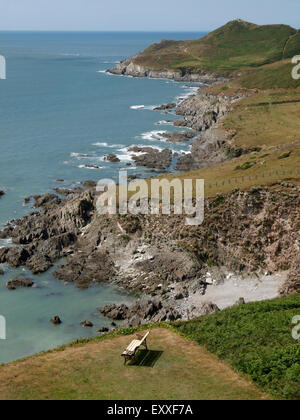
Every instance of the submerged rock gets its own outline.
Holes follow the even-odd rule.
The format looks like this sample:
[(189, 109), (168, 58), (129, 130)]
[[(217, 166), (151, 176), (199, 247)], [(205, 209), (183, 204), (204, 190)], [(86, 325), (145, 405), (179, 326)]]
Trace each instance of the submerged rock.
[(112, 163), (119, 163), (120, 161), (120, 159), (116, 156), (118, 155), (112, 154), (108, 154), (104, 156), (104, 160), (105, 160)]
[(162, 105), (155, 108), (154, 107), (154, 111), (169, 110), (174, 109), (176, 107), (176, 103), (170, 103), (168, 104)]
[(85, 327), (89, 327), (90, 328), (94, 326), (94, 324), (88, 320), (84, 320), (86, 321), (81, 322), (81, 326)]
[(33, 287), (34, 283), (32, 279), (28, 278), (25, 278), (16, 276), (14, 279), (8, 282), (7, 282), (6, 286), (8, 290), (14, 290), (18, 288), (28, 288)]
[(50, 321), (51, 323), (55, 325), (59, 325), (63, 323), (62, 322), (59, 316), (55, 315), (57, 316), (53, 316)]
[(105, 327), (101, 327), (97, 332), (101, 334), (109, 332), (109, 328)]

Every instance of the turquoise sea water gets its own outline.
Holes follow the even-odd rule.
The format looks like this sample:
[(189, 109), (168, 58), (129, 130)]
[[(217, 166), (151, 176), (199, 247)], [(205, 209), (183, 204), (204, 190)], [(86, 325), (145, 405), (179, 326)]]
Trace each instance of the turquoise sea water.
[[(72, 187), (76, 182), (89, 179), (98, 180), (109, 177), (117, 178), (119, 168), (124, 168), (130, 160), (126, 147), (134, 144), (161, 147), (169, 147), (175, 150), (188, 150), (188, 145), (171, 145), (152, 138), (154, 132), (177, 130), (170, 125), (156, 125), (160, 121), (176, 117), (152, 111), (153, 106), (170, 102), (191, 92), (185, 84), (164, 80), (138, 79), (109, 75), (103, 72), (123, 59), (162, 39), (197, 39), (203, 33), (44, 33), (0, 32), (0, 54), (5, 56), (7, 61), (7, 80), (0, 80), (0, 188), (7, 192), (0, 200), (0, 228), (9, 220), (20, 217), (31, 210), (23, 205), (24, 198), (34, 194), (44, 193), (58, 186)], [(8, 292), (4, 284), (17, 273), (5, 266), (5, 276), (0, 277), (0, 314), (7, 318), (7, 340), (0, 340), (0, 364), (53, 347), (79, 337), (95, 335), (98, 326), (108, 325), (107, 321), (94, 313), (96, 308), (110, 302), (130, 302), (133, 298), (124, 292), (109, 286), (99, 286), (83, 292), (76, 290), (74, 286), (66, 286), (52, 278), (51, 272), (36, 277), (35, 281), (42, 288)], [(108, 153), (116, 153), (121, 159), (120, 165), (103, 162), (102, 157)], [(49, 318), (55, 314), (60, 314), (65, 322), (57, 329), (49, 324)], [(87, 318), (95, 322), (95, 328), (88, 330), (81, 328), (79, 322)], [(87, 169), (83, 165), (97, 165), (102, 169)], [(142, 173), (141, 168), (131, 169), (129, 174)], [(57, 183), (56, 179), (64, 179), (65, 183)], [(2, 241), (0, 246), (7, 245)]]

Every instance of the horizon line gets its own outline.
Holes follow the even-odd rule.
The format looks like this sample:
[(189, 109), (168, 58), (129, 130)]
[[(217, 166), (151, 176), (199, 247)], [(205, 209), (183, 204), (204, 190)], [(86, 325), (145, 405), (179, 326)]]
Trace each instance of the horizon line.
[(0, 33), (17, 32), (54, 32), (77, 33), (101, 33), (116, 32), (120, 32), (125, 33), (123, 32), (134, 33), (136, 32), (141, 33), (141, 32), (148, 33), (159, 33), (163, 32), (168, 33), (168, 32), (173, 33), (200, 33), (210, 31), (214, 29), (188, 30), (137, 30), (90, 30), (76, 29), (72, 30), (60, 29), (8, 29), (6, 30), (0, 30)]

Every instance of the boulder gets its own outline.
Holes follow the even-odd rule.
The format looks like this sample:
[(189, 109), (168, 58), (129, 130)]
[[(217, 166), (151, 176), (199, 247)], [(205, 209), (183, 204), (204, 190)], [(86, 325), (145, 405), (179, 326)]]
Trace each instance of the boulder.
[(28, 278), (25, 278), (16, 276), (15, 278), (7, 282), (6, 286), (8, 290), (14, 290), (18, 288), (28, 288), (33, 287), (34, 283), (32, 279)]
[(124, 320), (127, 318), (128, 314), (128, 308), (126, 305), (122, 304), (118, 306), (119, 305), (111, 304), (113, 305), (108, 305), (101, 308), (100, 309), (100, 313), (104, 316), (111, 319), (116, 320)]
[(246, 305), (244, 304), (246, 303), (244, 298), (242, 296), (240, 299), (235, 302), (234, 306)]
[(82, 322), (81, 321), (81, 326), (86, 327), (90, 327), (90, 328), (94, 326), (93, 323), (87, 320), (86, 320)]
[(105, 327), (101, 327), (98, 331), (98, 333), (102, 334), (105, 333), (109, 332), (109, 328)]
[(50, 321), (51, 323), (55, 325), (59, 325), (63, 323), (62, 322), (59, 316), (55, 315), (57, 316), (53, 316)]
[(105, 160), (112, 163), (119, 163), (120, 161), (120, 159), (114, 154), (108, 154), (104, 156), (104, 160)]

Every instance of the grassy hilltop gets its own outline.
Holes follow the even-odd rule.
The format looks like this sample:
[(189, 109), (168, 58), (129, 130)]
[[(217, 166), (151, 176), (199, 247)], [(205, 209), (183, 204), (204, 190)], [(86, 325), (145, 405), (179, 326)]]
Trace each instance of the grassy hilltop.
[(234, 20), (198, 40), (186, 41), (162, 41), (152, 45), (132, 59), (132, 63), (155, 69), (181, 70), (185, 73), (196, 73), (208, 70), (222, 74), (227, 74), (238, 70), (256, 67), (276, 62), (285, 58), (290, 58), (299, 53), (300, 41), (300, 32), (288, 25), (267, 25), (261, 26), (239, 20)]
[[(170, 400), (209, 399), (253, 399), (257, 400), (274, 398), (293, 399), (300, 399), (299, 374), (299, 344), (291, 337), (292, 318), (299, 313), (300, 304), (299, 295), (265, 302), (252, 303), (232, 308), (192, 321), (124, 329), (93, 339), (79, 340), (67, 346), (0, 367), (0, 399), (16, 400), (84, 399), (129, 399)], [(150, 354), (142, 350), (134, 363), (123, 366), (120, 353), (138, 333), (143, 336), (143, 330), (151, 328), (149, 340)]]

